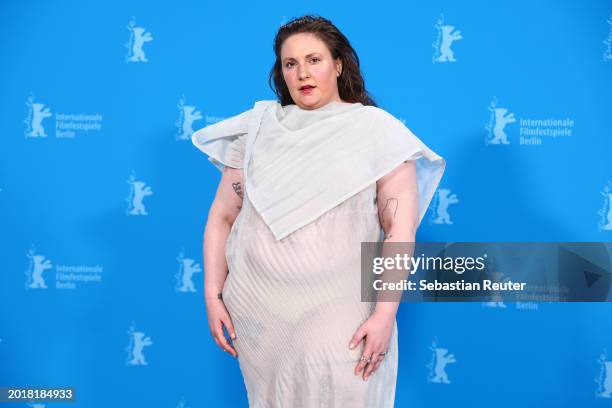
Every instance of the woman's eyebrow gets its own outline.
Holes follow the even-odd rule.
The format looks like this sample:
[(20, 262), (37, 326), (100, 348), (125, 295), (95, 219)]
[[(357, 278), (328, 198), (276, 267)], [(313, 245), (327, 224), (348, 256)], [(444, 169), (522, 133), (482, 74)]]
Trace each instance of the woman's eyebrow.
[[(314, 53), (310, 53), (305, 56), (305, 58), (309, 58), (320, 53), (316, 52), (312, 52)], [(295, 59), (292, 57), (287, 57), (283, 59), (283, 61)]]

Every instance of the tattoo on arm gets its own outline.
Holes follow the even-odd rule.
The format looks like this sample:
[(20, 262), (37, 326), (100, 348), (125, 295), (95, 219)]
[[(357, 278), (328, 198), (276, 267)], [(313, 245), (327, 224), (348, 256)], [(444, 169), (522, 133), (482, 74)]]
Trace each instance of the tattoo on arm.
[[(235, 193), (242, 199), (243, 199), (243, 193), (242, 186), (241, 182), (233, 182), (232, 185), (232, 187)], [(241, 210), (242, 206), (240, 205), (238, 205), (238, 209)]]
[(388, 239), (393, 236), (386, 231), (389, 231), (392, 225), (392, 223), (395, 218), (398, 206), (398, 202), (397, 198), (389, 198), (386, 203), (382, 211), (380, 212), (381, 220), (380, 222), (382, 227), (385, 232), (385, 236), (384, 239)]
[(232, 187), (236, 194), (242, 199), (243, 197), (242, 187), (241, 182), (233, 182), (232, 185)]

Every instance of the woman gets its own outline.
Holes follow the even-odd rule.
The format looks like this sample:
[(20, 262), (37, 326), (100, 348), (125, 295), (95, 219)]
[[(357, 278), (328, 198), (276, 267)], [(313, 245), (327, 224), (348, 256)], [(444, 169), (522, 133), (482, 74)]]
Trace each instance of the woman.
[[(197, 131), (191, 140), (223, 174), (211, 206), (204, 235), (205, 295), (210, 329), (216, 343), (239, 360), (251, 407), (393, 407), (398, 361), (396, 312), (399, 302), (361, 302), (360, 273), (360, 242), (381, 240), (381, 226), (385, 242), (411, 242), (444, 171), (445, 161), (430, 150), (397, 119), (375, 105), (365, 90), (357, 55), (346, 38), (329, 20), (309, 15), (293, 20), (279, 29), (274, 44), (276, 60), (270, 75), (279, 101), (258, 101), (252, 109)], [(224, 326), (233, 341), (229, 343), (223, 332)]]

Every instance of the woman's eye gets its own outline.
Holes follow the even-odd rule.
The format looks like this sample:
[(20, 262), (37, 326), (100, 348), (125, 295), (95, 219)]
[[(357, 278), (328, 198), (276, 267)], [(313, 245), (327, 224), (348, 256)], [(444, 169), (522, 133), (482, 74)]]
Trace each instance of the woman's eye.
[[(289, 68), (294, 65), (294, 62), (287, 62), (286, 64), (285, 62), (285, 67), (288, 68)], [(310, 59), (312, 60), (310, 61), (315, 62), (319, 62), (321, 59), (317, 57), (314, 57)]]

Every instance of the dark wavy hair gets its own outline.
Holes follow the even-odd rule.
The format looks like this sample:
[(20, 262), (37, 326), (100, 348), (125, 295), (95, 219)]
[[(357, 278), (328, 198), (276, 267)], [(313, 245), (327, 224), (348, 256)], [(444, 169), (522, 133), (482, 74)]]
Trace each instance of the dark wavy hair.
[(360, 71), (359, 58), (347, 39), (331, 21), (317, 15), (308, 14), (293, 19), (280, 27), (274, 39), (273, 46), (276, 59), (269, 75), (269, 84), (283, 106), (295, 103), (291, 96), (282, 74), (281, 48), (285, 40), (292, 35), (298, 33), (311, 33), (325, 43), (334, 59), (340, 58), (342, 65), (341, 74), (338, 78), (338, 89), (340, 98), (346, 102), (355, 103), (359, 102), (365, 105), (377, 106), (373, 99), (365, 88), (365, 83)]

